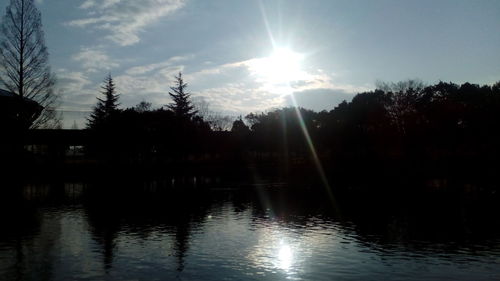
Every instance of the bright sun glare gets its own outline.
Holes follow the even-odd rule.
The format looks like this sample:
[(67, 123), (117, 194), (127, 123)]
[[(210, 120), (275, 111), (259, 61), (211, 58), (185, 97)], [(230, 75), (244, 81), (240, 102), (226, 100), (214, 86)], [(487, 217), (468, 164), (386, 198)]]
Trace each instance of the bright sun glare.
[(280, 248), (279, 249), (278, 255), (279, 267), (284, 270), (288, 270), (290, 267), (292, 263), (293, 259), (293, 253), (290, 246), (286, 244), (282, 244)]
[(303, 79), (305, 74), (301, 69), (301, 64), (304, 56), (287, 48), (275, 48), (272, 54), (268, 57), (259, 60), (254, 66), (256, 73), (266, 82), (272, 84), (284, 84)]

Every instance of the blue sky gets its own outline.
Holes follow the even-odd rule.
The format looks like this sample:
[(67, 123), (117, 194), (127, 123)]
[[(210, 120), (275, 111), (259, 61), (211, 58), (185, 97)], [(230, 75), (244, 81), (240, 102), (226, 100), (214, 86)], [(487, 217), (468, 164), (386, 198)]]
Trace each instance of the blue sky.
[[(427, 83), (445, 81), (490, 84), (500, 80), (500, 1), (424, 0), (417, 1), (387, 0), (371, 1), (351, 0), (347, 1), (323, 0), (110, 0), (36, 0), (42, 16), (51, 65), (58, 78), (57, 90), (61, 95), (61, 109), (65, 111), (65, 127), (71, 126), (75, 119), (81, 128), (88, 112), (95, 103), (102, 80), (109, 72), (114, 76), (123, 107), (130, 107), (143, 100), (152, 102), (155, 108), (169, 103), (168, 90), (176, 73), (182, 71), (194, 99), (207, 101), (212, 111), (236, 115), (292, 104), (291, 94), (299, 105), (317, 110), (331, 109), (343, 99), (350, 99), (355, 92), (372, 89), (377, 81), (396, 81), (418, 78)], [(8, 0), (1, 0), (0, 7), (3, 12)]]

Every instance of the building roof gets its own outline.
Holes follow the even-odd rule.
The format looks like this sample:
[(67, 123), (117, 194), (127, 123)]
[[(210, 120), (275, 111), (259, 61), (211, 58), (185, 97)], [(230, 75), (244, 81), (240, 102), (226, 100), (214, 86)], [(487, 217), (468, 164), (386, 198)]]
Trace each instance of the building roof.
[(24, 97), (23, 99), (20, 99), (19, 95), (16, 94), (7, 90), (1, 89), (0, 90), (0, 99), (5, 100), (9, 100), (9, 104), (12, 104), (13, 101), (15, 105), (16, 104), (23, 100), (25, 103), (30, 104), (33, 106), (40, 107), (42, 106), (37, 102), (29, 98)]
[(16, 97), (17, 95), (11, 92), (6, 90), (0, 89), (0, 96), (5, 97)]

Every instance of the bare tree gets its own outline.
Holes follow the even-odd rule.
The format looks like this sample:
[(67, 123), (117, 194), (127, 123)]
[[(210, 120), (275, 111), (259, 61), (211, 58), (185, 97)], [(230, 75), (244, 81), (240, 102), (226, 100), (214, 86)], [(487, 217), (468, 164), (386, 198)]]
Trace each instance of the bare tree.
[(215, 131), (230, 131), (232, 127), (233, 121), (234, 123), (235, 118), (231, 116), (222, 114), (217, 112), (213, 112), (212, 114), (208, 116), (206, 121), (208, 121), (212, 130)]
[(386, 104), (386, 109), (392, 121), (396, 126), (401, 135), (406, 135), (406, 129), (408, 120), (416, 113), (416, 105), (423, 93), (426, 84), (419, 80), (408, 80), (395, 83), (391, 83), (377, 82), (377, 89), (383, 91), (388, 94), (390, 98), (388, 104)]
[(142, 113), (146, 112), (151, 111), (152, 107), (152, 103), (144, 100), (141, 101), (141, 102), (137, 104), (134, 108), (136, 112)]
[(194, 99), (193, 104), (197, 112), (197, 115), (203, 118), (204, 121), (208, 122), (210, 126), (213, 131), (227, 131), (231, 130), (233, 122), (235, 121), (235, 118), (229, 115), (225, 115), (219, 112), (215, 112), (210, 109), (210, 104), (205, 99), (201, 98), (196, 98), (198, 99)]
[(55, 82), (55, 78), (51, 72), (48, 62), (48, 52), (44, 40), (44, 33), (42, 29), (41, 14), (34, 4), (34, 0), (11, 0), (7, 8), (0, 27), (0, 83), (8, 90), (20, 96), (20, 98), (33, 100), (43, 107), (39, 116), (35, 116), (34, 120), (30, 120), (30, 128), (43, 127), (60, 127), (60, 117), (55, 109), (58, 105), (58, 97), (53, 90)]
[(205, 120), (206, 120), (206, 117), (210, 115), (210, 105), (209, 103), (205, 98), (201, 97), (195, 97), (192, 99), (192, 103), (197, 112), (197, 115), (201, 117)]

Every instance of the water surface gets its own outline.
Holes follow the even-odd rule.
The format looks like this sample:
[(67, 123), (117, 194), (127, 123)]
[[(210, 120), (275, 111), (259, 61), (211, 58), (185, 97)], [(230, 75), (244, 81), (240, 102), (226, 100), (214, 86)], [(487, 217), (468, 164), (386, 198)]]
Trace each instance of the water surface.
[(240, 189), (216, 188), (183, 188), (162, 187), (140, 184), (133, 188), (116, 186), (68, 183), (53, 185), (25, 185), (17, 187), (2, 197), (2, 231), (0, 235), (0, 280), (424, 280), (500, 280), (500, 239), (497, 214), (471, 203), (435, 204), (431, 201), (421, 204), (390, 206), (365, 198), (360, 200), (327, 197), (313, 190), (292, 190), (285, 187), (264, 187)]

